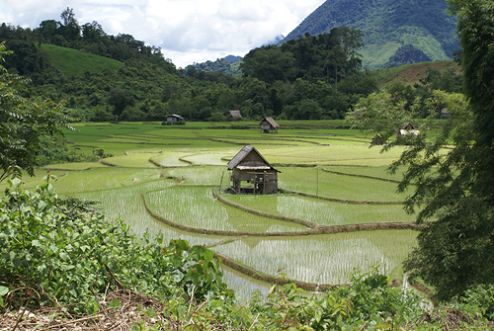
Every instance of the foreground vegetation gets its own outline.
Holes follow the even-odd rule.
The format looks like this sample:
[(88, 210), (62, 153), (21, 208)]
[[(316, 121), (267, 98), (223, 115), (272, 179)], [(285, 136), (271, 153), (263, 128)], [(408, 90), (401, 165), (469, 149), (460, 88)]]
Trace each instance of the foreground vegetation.
[[(109, 310), (121, 308), (121, 299), (114, 299), (108, 304), (106, 295), (118, 289), (146, 296), (148, 302), (163, 302), (166, 306), (160, 311), (147, 310), (143, 315), (156, 316), (153, 320), (146, 318), (133, 324), (136, 329), (145, 329), (146, 325), (152, 329), (237, 330), (277, 330), (281, 329), (310, 330), (347, 329), (360, 328), (382, 330), (392, 330), (400, 328), (429, 330), (444, 327), (460, 327), (468, 325), (472, 328), (486, 328), (491, 311), (485, 309), (486, 292), (475, 292), (464, 308), (477, 313), (471, 315), (462, 313), (461, 318), (446, 309), (432, 313), (424, 310), (419, 297), (410, 290), (390, 287), (386, 276), (374, 275), (354, 277), (351, 286), (341, 287), (320, 295), (309, 295), (292, 285), (272, 288), (266, 299), (256, 297), (247, 305), (239, 305), (221, 279), (221, 270), (213, 252), (199, 246), (191, 247), (182, 241), (175, 241), (165, 246), (161, 239), (137, 239), (121, 224), (109, 223), (89, 205), (60, 199), (53, 192), (50, 183), (42, 185), (34, 192), (23, 191), (19, 180), (14, 179), (9, 185), (0, 203), (2, 214), (0, 225), (0, 310), (18, 307), (58, 306), (62, 308), (44, 322), (47, 327), (60, 315), (69, 314), (81, 315), (99, 313), (101, 305), (109, 305)], [(70, 325), (71, 321), (67, 317), (63, 325)]]

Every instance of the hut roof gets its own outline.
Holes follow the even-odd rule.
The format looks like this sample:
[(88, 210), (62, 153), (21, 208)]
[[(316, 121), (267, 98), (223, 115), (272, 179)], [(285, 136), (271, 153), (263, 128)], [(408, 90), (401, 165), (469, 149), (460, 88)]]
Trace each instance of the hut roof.
[(237, 119), (242, 119), (241, 111), (239, 110), (231, 110), (227, 113), (232, 117), (230, 118)]
[(404, 130), (415, 130), (418, 128), (410, 122), (407, 123), (405, 123), (405, 125), (401, 128)]
[[(266, 160), (259, 152), (256, 148), (250, 145), (246, 145), (232, 158), (228, 164), (228, 169), (232, 171), (235, 167), (241, 170), (270, 170), (272, 169), (278, 171), (268, 163)], [(259, 162), (250, 162), (243, 164), (241, 163), (252, 153), (257, 154)]]
[(168, 115), (167, 118), (169, 117), (173, 117), (178, 119), (180, 120), (184, 120), (184, 119), (181, 115), (175, 114), (170, 114), (172, 115)]
[(280, 127), (278, 123), (271, 117), (264, 117), (264, 118), (261, 122), (261, 123), (266, 122), (270, 124), (274, 129), (278, 129)]

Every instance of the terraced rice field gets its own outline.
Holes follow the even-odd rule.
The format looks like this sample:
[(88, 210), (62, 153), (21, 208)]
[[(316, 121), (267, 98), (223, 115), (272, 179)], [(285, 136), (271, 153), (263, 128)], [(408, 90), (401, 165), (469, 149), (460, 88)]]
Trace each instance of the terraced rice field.
[(264, 196), (234, 195), (229, 194), (224, 196), (227, 200), (232, 201), (246, 207), (263, 211), (269, 214), (302, 219), (321, 225), (336, 225), (401, 221), (404, 222), (413, 222), (413, 216), (406, 214), (401, 205), (390, 205), (385, 208), (381, 205), (353, 205), (331, 202), (315, 198), (310, 198), (293, 195), (281, 194), (263, 197)]
[[(396, 193), (396, 187), (402, 173), (388, 174), (387, 166), (400, 155), (401, 149), (383, 155), (378, 148), (368, 148), (369, 137), (359, 131), (335, 129), (341, 122), (282, 122), (282, 129), (278, 135), (262, 135), (253, 123), (189, 123), (183, 127), (165, 127), (156, 123), (88, 124), (76, 125), (77, 131), (66, 133), (75, 148), (89, 153), (95, 148), (101, 148), (114, 156), (92, 163), (53, 164), (37, 170), (36, 178), (24, 177), (27, 188), (34, 188), (49, 173), (57, 179), (50, 179), (59, 194), (96, 202), (110, 222), (121, 220), (138, 234), (162, 235), (166, 240), (182, 238), (194, 244), (208, 246), (225, 259), (225, 280), (242, 297), (250, 296), (256, 290), (266, 293), (272, 282), (287, 280), (307, 283), (311, 289), (321, 285), (346, 284), (355, 272), (368, 272), (375, 268), (399, 280), (402, 276), (401, 264), (415, 244), (416, 232), (411, 230), (354, 231), (349, 233), (319, 234), (318, 227), (349, 226), (356, 224), (388, 224), (396, 222), (411, 224), (415, 218), (403, 211), (401, 203), (410, 192)], [(244, 144), (255, 144), (266, 159), (280, 170), (279, 179), (280, 187), (287, 192), (266, 196), (233, 195), (225, 192), (230, 182), (226, 164)]]

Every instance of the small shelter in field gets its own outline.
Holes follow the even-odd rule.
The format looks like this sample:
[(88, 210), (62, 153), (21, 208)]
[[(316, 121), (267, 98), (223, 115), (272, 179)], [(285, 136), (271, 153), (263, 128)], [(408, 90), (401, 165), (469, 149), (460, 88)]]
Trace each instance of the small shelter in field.
[(225, 114), (228, 120), (233, 121), (238, 121), (242, 120), (241, 110), (230, 110)]
[(264, 117), (260, 124), (261, 131), (264, 133), (276, 133), (277, 131), (280, 127), (278, 123), (271, 117)]
[(449, 110), (446, 108), (445, 108), (440, 111), (440, 118), (443, 119), (447, 119), (451, 118), (451, 114)]
[(166, 121), (162, 124), (171, 125), (181, 125), (185, 124), (185, 120), (182, 116), (175, 114), (171, 114), (166, 117)]
[(272, 167), (259, 152), (257, 149), (252, 146), (248, 145), (242, 148), (231, 160), (228, 164), (228, 169), (232, 171), (231, 178), (231, 190), (236, 194), (244, 193), (263, 194), (273, 194), (278, 192), (278, 175), (279, 171)]
[(410, 123), (406, 123), (398, 132), (398, 138), (402, 138), (412, 136), (419, 136), (420, 134), (420, 132), (416, 126), (409, 122)]

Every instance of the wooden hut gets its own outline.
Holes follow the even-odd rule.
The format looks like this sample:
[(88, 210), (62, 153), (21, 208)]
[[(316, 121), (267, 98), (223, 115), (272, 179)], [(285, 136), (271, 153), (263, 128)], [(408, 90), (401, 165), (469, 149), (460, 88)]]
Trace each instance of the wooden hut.
[(452, 116), (450, 112), (447, 108), (445, 108), (440, 111), (440, 118), (443, 119), (448, 119), (452, 117)]
[(398, 139), (403, 138), (411, 136), (419, 136), (420, 134), (420, 132), (416, 126), (409, 122), (410, 123), (406, 123), (398, 132)]
[(261, 131), (264, 133), (276, 133), (280, 126), (279, 125), (272, 117), (264, 117), (260, 124)]
[(240, 150), (232, 159), (228, 164), (228, 169), (232, 171), (231, 178), (231, 190), (236, 194), (244, 193), (263, 194), (273, 194), (278, 192), (278, 175), (279, 171), (272, 167), (259, 152), (254, 146), (247, 145)]
[(227, 112), (225, 114), (228, 120), (233, 121), (238, 121), (242, 120), (241, 110), (231, 110)]
[(166, 121), (162, 124), (171, 125), (183, 125), (185, 124), (185, 120), (182, 116), (175, 114), (171, 114), (166, 117)]

